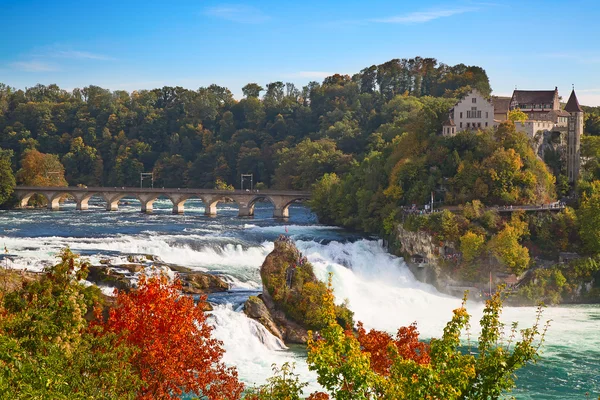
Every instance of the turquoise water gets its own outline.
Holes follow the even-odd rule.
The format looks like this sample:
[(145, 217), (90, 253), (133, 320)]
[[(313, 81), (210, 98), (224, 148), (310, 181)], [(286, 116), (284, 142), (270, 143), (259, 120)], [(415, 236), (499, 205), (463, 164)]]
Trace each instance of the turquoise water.
[[(315, 267), (315, 273), (324, 280), (331, 271), (334, 275), (334, 287), (337, 298), (347, 298), (357, 318), (367, 326), (393, 332), (400, 326), (416, 321), (423, 338), (439, 336), (453, 309), (459, 306), (461, 300), (438, 293), (433, 287), (416, 281), (401, 260), (386, 253), (380, 242), (335, 228), (319, 225), (314, 215), (302, 206), (292, 205), (289, 221), (284, 222), (271, 219), (272, 208), (265, 204), (258, 204), (255, 219), (238, 219), (236, 206), (220, 205), (217, 218), (204, 217), (202, 203), (194, 200), (187, 201), (185, 215), (172, 215), (170, 201), (158, 200), (153, 215), (141, 214), (135, 200), (128, 200), (130, 204), (113, 213), (104, 212), (101, 204), (91, 204), (90, 211), (76, 212), (73, 204), (66, 204), (63, 211), (55, 212), (43, 210), (0, 211), (0, 243), (9, 249), (9, 266), (16, 268), (41, 269), (43, 265), (52, 262), (57, 251), (65, 245), (97, 262), (102, 258), (111, 258), (113, 263), (126, 262), (127, 254), (154, 254), (169, 262), (219, 274), (231, 283), (233, 290), (227, 293), (211, 296), (209, 300), (216, 304), (211, 320), (215, 328), (214, 334), (223, 341), (226, 351), (225, 362), (238, 368), (241, 378), (250, 385), (263, 383), (270, 374), (272, 363), (295, 362), (302, 379), (311, 383), (310, 389), (318, 388), (314, 375), (307, 368), (302, 352), (288, 350), (253, 320), (249, 320), (240, 310), (246, 298), (261, 291), (259, 269), (265, 257), (273, 248), (272, 241), (286, 230)], [(518, 389), (512, 394), (518, 399), (585, 399), (588, 392), (592, 400), (600, 396), (600, 306), (585, 305), (547, 308), (543, 319), (552, 319), (541, 361), (520, 371), (518, 375)], [(516, 320), (524, 327), (532, 323), (536, 309), (508, 307), (503, 311), (506, 323)], [(481, 314), (482, 303), (470, 302), (468, 306), (475, 319)]]

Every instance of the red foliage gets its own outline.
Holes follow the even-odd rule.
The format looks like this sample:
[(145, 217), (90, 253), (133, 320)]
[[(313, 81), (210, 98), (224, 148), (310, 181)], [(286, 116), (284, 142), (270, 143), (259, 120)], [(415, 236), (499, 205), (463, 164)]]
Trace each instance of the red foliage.
[(419, 341), (419, 334), (414, 323), (407, 327), (400, 327), (394, 339), (389, 333), (373, 330), (367, 332), (359, 321), (357, 338), (364, 352), (370, 353), (371, 359), (371, 368), (379, 374), (388, 376), (393, 360), (393, 353), (390, 348), (391, 344), (395, 346), (400, 357), (413, 360), (419, 364), (427, 364), (430, 362), (429, 349), (429, 345)]
[(315, 392), (311, 394), (310, 395), (307, 399), (308, 400), (328, 400), (331, 398), (326, 393), (320, 392)]
[(138, 371), (144, 384), (138, 399), (178, 399), (183, 392), (206, 396), (210, 399), (240, 399), (244, 386), (237, 380), (237, 371), (233, 368), (226, 368), (221, 361), (224, 352), (221, 342), (211, 337), (212, 328), (206, 321), (201, 302), (196, 305), (191, 297), (181, 295), (181, 282), (169, 283), (166, 277), (141, 277), (139, 288), (128, 293), (120, 292), (117, 297), (115, 307), (111, 309), (108, 320), (104, 322), (96, 322), (107, 332), (117, 333), (123, 341), (140, 349), (131, 361)]

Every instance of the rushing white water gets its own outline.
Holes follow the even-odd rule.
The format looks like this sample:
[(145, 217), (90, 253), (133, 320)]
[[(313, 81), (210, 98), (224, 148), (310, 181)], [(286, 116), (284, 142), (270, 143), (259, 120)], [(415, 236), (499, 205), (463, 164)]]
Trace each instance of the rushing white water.
[(225, 351), (224, 362), (237, 368), (240, 376), (249, 386), (258, 385), (264, 383), (266, 378), (272, 375), (272, 365), (280, 366), (287, 361), (296, 365), (295, 372), (299, 374), (305, 382), (311, 382), (310, 390), (317, 390), (316, 375), (309, 371), (303, 356), (293, 352), (281, 351), (286, 349), (285, 345), (278, 339), (271, 334), (259, 323), (252, 319), (247, 318), (243, 312), (235, 312), (230, 305), (222, 305), (215, 308), (211, 321), (214, 327), (213, 335), (224, 343)]

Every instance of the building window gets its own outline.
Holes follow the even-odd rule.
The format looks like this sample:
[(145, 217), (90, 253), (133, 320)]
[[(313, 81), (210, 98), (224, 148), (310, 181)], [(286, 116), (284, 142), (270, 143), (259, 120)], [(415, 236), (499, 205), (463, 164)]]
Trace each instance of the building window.
[(473, 107), (475, 110), (467, 110), (467, 118), (481, 118), (482, 112), (475, 109), (477, 108), (475, 107)]
[[(489, 112), (486, 112), (486, 119), (490, 118), (489, 117)], [(487, 122), (486, 125), (487, 127)]]
[(464, 127), (463, 126), (463, 124), (461, 121), (460, 123), (460, 128)]
[(485, 127), (488, 127), (488, 122), (485, 122)]
[(467, 123), (466, 127), (467, 125), (467, 128), (470, 128), (470, 123)]
[(462, 120), (463, 116), (463, 114), (461, 111), (460, 113), (460, 117)]
[(472, 99), (472, 103), (476, 103), (476, 99), (474, 96)]

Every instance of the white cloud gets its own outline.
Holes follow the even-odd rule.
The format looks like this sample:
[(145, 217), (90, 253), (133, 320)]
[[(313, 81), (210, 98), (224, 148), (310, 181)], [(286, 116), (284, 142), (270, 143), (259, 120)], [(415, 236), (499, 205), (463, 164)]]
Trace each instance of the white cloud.
[(53, 65), (39, 61), (33, 60), (31, 61), (27, 61), (15, 62), (10, 64), (12, 68), (28, 72), (42, 72), (57, 71), (58, 69)]
[(210, 16), (227, 20), (234, 22), (252, 24), (256, 24), (265, 22), (270, 19), (270, 17), (257, 8), (251, 6), (238, 4), (239, 5), (226, 5), (207, 8), (204, 12), (204, 14)]
[(297, 72), (288, 74), (285, 75), (286, 78), (314, 78), (323, 79), (334, 74), (333, 72), (317, 71), (301, 71)]
[(478, 10), (476, 7), (461, 7), (457, 8), (443, 8), (432, 10), (413, 12), (384, 18), (372, 19), (371, 22), (402, 24), (414, 24), (425, 23), (436, 19), (449, 17)]

